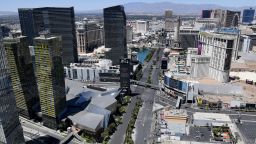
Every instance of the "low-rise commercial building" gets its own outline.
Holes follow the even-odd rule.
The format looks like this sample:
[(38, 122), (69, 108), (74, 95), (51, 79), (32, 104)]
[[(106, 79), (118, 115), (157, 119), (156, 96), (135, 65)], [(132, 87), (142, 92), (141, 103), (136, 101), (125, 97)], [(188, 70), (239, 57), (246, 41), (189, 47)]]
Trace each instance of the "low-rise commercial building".
[(93, 89), (86, 88), (82, 82), (71, 80), (66, 79), (66, 84), (69, 90), (68, 89), (67, 98), (67, 110), (66, 115), (69, 121), (71, 121), (71, 125), (77, 128), (78, 129), (86, 131), (86, 132), (94, 135), (98, 134), (103, 131), (102, 130), (108, 126), (110, 118), (110, 115), (116, 111), (117, 105), (117, 101), (115, 98), (119, 95), (120, 91), (119, 92), (118, 88), (113, 87), (107, 88), (100, 87), (98, 88), (102, 90), (101, 91)]
[(164, 120), (167, 124), (167, 130), (168, 128), (171, 134), (172, 135), (181, 136), (185, 134), (186, 134), (186, 125), (188, 118), (188, 116), (185, 110), (178, 110), (174, 109), (172, 110), (168, 110), (164, 111)]
[(70, 64), (70, 67), (64, 67), (65, 70), (66, 78), (83, 81), (93, 81), (95, 82), (100, 81), (101, 77), (100, 79), (101, 73), (119, 74), (119, 68), (112, 66), (112, 61), (107, 59), (88, 59), (90, 60), (86, 60), (82, 63), (74, 63)]

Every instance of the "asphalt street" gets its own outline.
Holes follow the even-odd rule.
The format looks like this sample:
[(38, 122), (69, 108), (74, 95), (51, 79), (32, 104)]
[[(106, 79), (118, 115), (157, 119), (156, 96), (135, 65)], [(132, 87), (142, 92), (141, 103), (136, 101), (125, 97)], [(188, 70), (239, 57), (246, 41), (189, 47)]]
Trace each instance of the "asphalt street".
[[(137, 97), (132, 97), (131, 102), (128, 106), (127, 109), (126, 113), (124, 115), (122, 120), (122, 124), (120, 124), (115, 132), (111, 137), (109, 142), (112, 144), (119, 144), (123, 143), (125, 138), (126, 130), (134, 108), (137, 101), (138, 100)], [(142, 77), (140, 81), (142, 82), (146, 82), (148, 77), (150, 73), (150, 69), (152, 64), (153, 64), (153, 59), (156, 59), (157, 56), (155, 51), (155, 53), (152, 58), (148, 63), (144, 64), (143, 73)], [(152, 94), (154, 91), (155, 90), (145, 88), (140, 86), (136, 86), (138, 87), (134, 90), (134, 93), (138, 93), (142, 95), (139, 96), (143, 98), (144, 91), (145, 92), (149, 91), (149, 94), (152, 95)], [(141, 99), (144, 101), (142, 106), (147, 108), (143, 110), (144, 112), (148, 111), (149, 112), (150, 107), (152, 107), (151, 110), (152, 113), (153, 104), (154, 103), (150, 104), (150, 99), (147, 100), (147, 98), (145, 99)], [(148, 123), (146, 124), (150, 129), (151, 122), (149, 122), (146, 118), (151, 116), (152, 118), (152, 114), (147, 114), (145, 117), (145, 123)], [(153, 78), (156, 76), (158, 79), (158, 74), (154, 72), (154, 77), (151, 78)], [(153, 98), (151, 95), (151, 99)], [(160, 51), (163, 52), (163, 50)], [(146, 102), (147, 104), (144, 103)], [(149, 110), (146, 110), (147, 109)], [(144, 123), (144, 120), (143, 121)]]
[(256, 123), (254, 122), (255, 123), (248, 122), (244, 122), (241, 124), (237, 124), (237, 128), (239, 129), (241, 136), (242, 138), (243, 136), (244, 143), (247, 144), (255, 144), (256, 140)]
[[(145, 89), (145, 90), (140, 96), (143, 101), (143, 105), (139, 112), (137, 120), (135, 124), (135, 143), (141, 144), (145, 143), (149, 143), (151, 127), (152, 120), (153, 114), (152, 109), (153, 111), (154, 97), (156, 94), (156, 90), (150, 89)], [(161, 61), (157, 61), (156, 63), (156, 67), (153, 67), (151, 75), (152, 83), (154, 85), (158, 85), (159, 81), (159, 76)], [(157, 54), (156, 51), (152, 58), (151, 62), (148, 66), (148, 68), (150, 68), (152, 64), (152, 60), (156, 60), (157, 58)], [(163, 54), (163, 49), (161, 49), (158, 55), (161, 58)]]

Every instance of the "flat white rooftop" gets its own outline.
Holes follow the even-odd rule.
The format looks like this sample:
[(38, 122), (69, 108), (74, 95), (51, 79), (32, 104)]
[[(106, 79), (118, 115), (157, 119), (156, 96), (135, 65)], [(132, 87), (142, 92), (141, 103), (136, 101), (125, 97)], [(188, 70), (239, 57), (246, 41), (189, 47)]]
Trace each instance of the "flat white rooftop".
[(193, 114), (194, 120), (203, 120), (207, 121), (220, 122), (224, 122), (231, 123), (231, 120), (229, 116), (225, 114), (215, 113), (209, 113), (197, 112)]

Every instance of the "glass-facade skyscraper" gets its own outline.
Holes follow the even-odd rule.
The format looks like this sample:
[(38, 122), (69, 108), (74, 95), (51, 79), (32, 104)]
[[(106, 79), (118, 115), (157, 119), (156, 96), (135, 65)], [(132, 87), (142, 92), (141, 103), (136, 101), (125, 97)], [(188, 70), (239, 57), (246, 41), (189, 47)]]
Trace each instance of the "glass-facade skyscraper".
[(1, 29), (0, 31), (0, 143), (9, 144), (25, 144), (25, 140), (24, 140), (22, 128), (19, 120), (18, 113), (16, 106), (15, 98), (13, 93), (11, 80), (10, 73), (8, 66), (8, 61), (7, 61), (5, 49), (3, 47), (2, 43), (2, 38)]
[(105, 43), (105, 47), (107, 48), (111, 48), (111, 50), (106, 53), (106, 57), (107, 59), (111, 59), (113, 63), (113, 65), (118, 65), (120, 61), (120, 58), (127, 58), (127, 51), (126, 32), (126, 17), (124, 9), (124, 7), (120, 5), (116, 6), (110, 7), (104, 9), (104, 29)]
[(11, 78), (13, 86), (13, 89), (15, 96), (17, 107), (20, 115), (29, 119), (31, 119), (35, 118), (36, 114), (36, 112), (40, 111), (40, 106), (38, 105), (39, 101), (38, 91), (34, 71), (32, 60), (30, 53), (27, 37), (23, 36), (22, 37), (14, 38), (5, 38), (4, 41), (4, 47), (6, 51), (8, 63), (8, 67), (10, 68)]
[(255, 9), (249, 8), (251, 9), (245, 9), (243, 12), (242, 23), (251, 23), (254, 19), (255, 13)]
[(21, 28), (22, 34), (23, 35), (28, 37), (29, 43), (30, 45), (34, 45), (33, 41), (33, 37), (34, 38), (39, 36), (39, 32), (47, 30), (53, 35), (57, 35), (62, 37), (62, 45), (63, 51), (62, 55), (63, 59), (63, 63), (64, 65), (68, 65), (71, 63), (78, 62), (77, 45), (76, 36), (75, 25), (74, 8), (72, 7), (66, 8), (48, 7), (44, 7), (42, 8), (35, 8), (31, 9), (23, 8), (18, 9)]
[(211, 16), (212, 10), (202, 10), (202, 13), (201, 18), (211, 18)]
[(52, 36), (46, 34), (34, 39), (35, 48), (34, 46), (35, 56), (36, 68), (35, 73), (36, 73), (39, 95), (43, 121), (44, 125), (50, 128), (57, 129), (59, 123), (61, 119), (61, 116), (64, 112), (66, 108), (65, 82), (64, 79), (64, 68), (62, 64), (62, 52), (61, 37), (57, 36)]

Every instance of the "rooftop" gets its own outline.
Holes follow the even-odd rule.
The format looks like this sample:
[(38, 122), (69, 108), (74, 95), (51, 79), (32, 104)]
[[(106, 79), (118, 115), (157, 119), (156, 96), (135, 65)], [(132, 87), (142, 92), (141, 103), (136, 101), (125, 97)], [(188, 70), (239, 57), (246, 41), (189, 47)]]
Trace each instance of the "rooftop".
[(111, 105), (116, 102), (116, 99), (112, 97), (104, 96), (100, 96), (102, 97), (96, 97), (92, 99), (91, 103), (98, 106), (102, 108), (106, 108), (110, 106)]
[(210, 37), (216, 37), (221, 39), (232, 40), (236, 39), (237, 37), (238, 36), (231, 33), (216, 33), (208, 31), (203, 31), (198, 33), (201, 34), (199, 35)]
[(189, 74), (178, 73), (176, 72), (170, 72), (170, 71), (166, 73), (165, 72), (166, 76), (171, 77), (175, 79), (184, 81), (185, 82), (197, 83), (206, 84), (220, 84), (220, 82), (218, 82), (218, 81), (207, 77), (203, 78), (191, 78)]
[(166, 122), (180, 124), (186, 124), (188, 116), (186, 110), (181, 110), (174, 109), (170, 110), (164, 111), (164, 119)]
[(225, 114), (215, 113), (207, 113), (201, 112), (197, 112), (193, 114), (193, 118), (197, 120), (204, 120), (208, 121), (223, 122), (231, 122), (231, 120), (229, 116)]
[(84, 83), (79, 81), (73, 80), (65, 79), (65, 84), (69, 89), (69, 90), (66, 96), (67, 100), (73, 99), (75, 97), (79, 94), (86, 92), (83, 94), (88, 94), (96, 96), (109, 96), (107, 95), (114, 97), (119, 94), (119, 90), (118, 89), (119, 87), (120, 86), (113, 83), (94, 83), (94, 86), (97, 86), (108, 90), (104, 92), (92, 89), (87, 88), (86, 85), (88, 85), (88, 83)]
[(167, 116), (183, 117), (187, 117), (188, 116), (186, 110), (180, 109), (171, 109), (173, 110), (168, 110), (164, 111), (164, 115)]
[(78, 125), (83, 128), (87, 130), (89, 130), (95, 132), (96, 132), (98, 127), (103, 123), (104, 119), (104, 115), (93, 113), (89, 112), (84, 110), (85, 111), (82, 111), (72, 116), (68, 116), (72, 121), (74, 125)]

